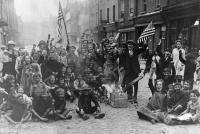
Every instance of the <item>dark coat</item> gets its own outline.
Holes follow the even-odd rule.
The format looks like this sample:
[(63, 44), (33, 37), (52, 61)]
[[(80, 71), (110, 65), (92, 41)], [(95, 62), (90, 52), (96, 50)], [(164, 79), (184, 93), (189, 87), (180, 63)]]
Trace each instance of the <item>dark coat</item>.
[(128, 49), (125, 53), (125, 57), (122, 59), (126, 60), (122, 63), (124, 63), (125, 74), (124, 83), (126, 84), (133, 80), (133, 79), (137, 78), (140, 72), (141, 72), (140, 67), (139, 61), (138, 59), (138, 55), (145, 51), (147, 47), (147, 45), (143, 46), (142, 48), (139, 48), (137, 45), (133, 50), (133, 55), (131, 56), (130, 57)]
[(90, 111), (88, 110), (92, 109), (92, 101), (96, 107), (99, 107), (99, 104), (97, 99), (94, 93), (92, 92), (91, 92), (87, 95), (82, 94), (79, 96), (78, 103), (78, 107), (81, 109), (83, 109), (83, 111)]
[(179, 58), (181, 62), (185, 65), (184, 80), (188, 80), (193, 81), (194, 77), (194, 73), (196, 69), (196, 63), (194, 61), (192, 54), (188, 54), (188, 56), (186, 56), (186, 60), (182, 58), (182, 54), (183, 53), (179, 52)]

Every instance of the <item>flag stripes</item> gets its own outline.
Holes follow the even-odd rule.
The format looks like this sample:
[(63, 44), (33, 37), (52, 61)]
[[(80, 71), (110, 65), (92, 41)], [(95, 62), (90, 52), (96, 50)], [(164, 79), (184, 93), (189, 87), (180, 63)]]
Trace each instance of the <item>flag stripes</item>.
[(144, 41), (148, 39), (148, 37), (155, 34), (155, 28), (152, 23), (153, 22), (150, 22), (143, 32), (138, 39), (138, 43), (144, 42)]
[(58, 38), (61, 38), (62, 34), (62, 20), (64, 20), (64, 18), (61, 5), (59, 1), (59, 5), (58, 18), (57, 22), (58, 26)]

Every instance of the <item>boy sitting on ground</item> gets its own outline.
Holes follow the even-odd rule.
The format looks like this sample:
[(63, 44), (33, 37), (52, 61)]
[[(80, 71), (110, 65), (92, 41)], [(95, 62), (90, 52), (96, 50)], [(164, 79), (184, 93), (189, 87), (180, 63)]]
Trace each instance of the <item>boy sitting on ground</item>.
[[(83, 120), (86, 120), (90, 118), (86, 115), (84, 114), (94, 114), (95, 118), (96, 119), (100, 119), (104, 117), (106, 115), (103, 113), (101, 113), (100, 105), (99, 104), (96, 97), (95, 96), (93, 92), (92, 92), (90, 87), (86, 84), (81, 88), (79, 89), (80, 93), (80, 95), (78, 101), (78, 107), (76, 111)], [(92, 101), (95, 105), (96, 106), (92, 106)]]
[(55, 118), (55, 120), (64, 119), (64, 120), (66, 119), (70, 119), (73, 117), (70, 115), (69, 114), (70, 111), (65, 108), (66, 106), (65, 94), (65, 90), (59, 87), (57, 87), (55, 88), (50, 90), (51, 93), (54, 100), (54, 111), (53, 115)]
[(52, 100), (51, 95), (49, 91), (48, 86), (43, 82), (42, 81), (41, 75), (40, 73), (37, 73), (33, 74), (33, 83), (31, 87), (30, 93), (33, 98), (33, 107), (38, 114), (43, 117), (47, 117), (50, 112), (52, 109)]

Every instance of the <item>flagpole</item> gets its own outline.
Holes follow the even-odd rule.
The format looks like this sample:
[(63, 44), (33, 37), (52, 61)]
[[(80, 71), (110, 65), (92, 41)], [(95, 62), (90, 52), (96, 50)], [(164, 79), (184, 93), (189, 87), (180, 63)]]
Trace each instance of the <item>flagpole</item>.
[[(63, 21), (65, 29), (67, 40), (67, 47), (71, 46), (70, 45), (69, 38), (66, 25), (65, 20), (64, 14), (63, 16)], [(61, 9), (62, 15), (63, 13), (63, 9), (62, 11)], [(62, 9), (62, 7), (60, 8)], [(60, 2), (60, 4), (61, 4), (61, 3)]]

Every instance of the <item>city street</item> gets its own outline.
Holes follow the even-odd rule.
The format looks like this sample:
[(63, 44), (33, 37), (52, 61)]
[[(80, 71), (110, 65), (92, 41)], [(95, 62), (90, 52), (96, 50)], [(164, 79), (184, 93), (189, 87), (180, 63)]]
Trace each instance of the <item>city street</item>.
[[(20, 125), (13, 126), (8, 124), (5, 120), (1, 119), (0, 124), (0, 134), (8, 134), (6, 133), (13, 134), (67, 134), (65, 133), (72, 134), (195, 134), (200, 131), (200, 125), (178, 126), (168, 126), (164, 124), (154, 124), (154, 125), (149, 122), (138, 119), (135, 106), (131, 105), (125, 109), (115, 109), (105, 105), (101, 103), (102, 111), (106, 112), (105, 118), (101, 120), (96, 120), (91, 116), (89, 120), (85, 121), (79, 119), (77, 115), (73, 111), (73, 119), (65, 121), (60, 121), (48, 123), (30, 122)], [(138, 101), (140, 106), (145, 104), (150, 96), (150, 92), (147, 87), (147, 83), (148, 75), (142, 80), (140, 81)], [(70, 104), (71, 108), (75, 107), (75, 104)]]

